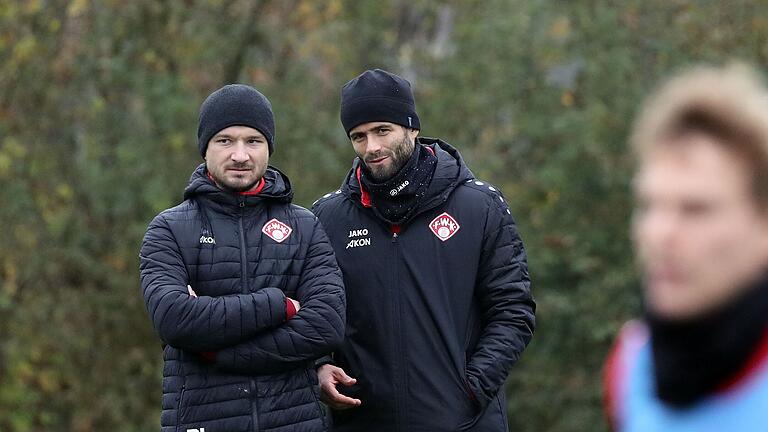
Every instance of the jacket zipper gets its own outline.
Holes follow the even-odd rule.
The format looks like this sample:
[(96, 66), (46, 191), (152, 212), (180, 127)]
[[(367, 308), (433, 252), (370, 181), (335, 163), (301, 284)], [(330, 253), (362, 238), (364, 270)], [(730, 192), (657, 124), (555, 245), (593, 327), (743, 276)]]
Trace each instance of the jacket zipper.
[(394, 260), (393, 271), (394, 275), (392, 289), (393, 294), (392, 296), (394, 309), (395, 341), (395, 352), (400, 354), (397, 359), (398, 364), (395, 369), (399, 375), (397, 380), (397, 384), (400, 388), (395, 398), (396, 414), (396, 430), (401, 431), (405, 431), (406, 403), (404, 403), (405, 396), (403, 396), (407, 391), (407, 378), (404, 366), (406, 362), (403, 345), (403, 338), (401, 337), (401, 318), (402, 312), (401, 297), (399, 291), (399, 248), (398, 244), (399, 232), (399, 226), (397, 230), (393, 226), (392, 231), (393, 256)]
[(239, 206), (241, 211), (240, 212), (239, 223), (240, 239), (241, 278), (241, 292), (244, 294), (249, 294), (250, 292), (247, 281), (247, 268), (246, 243), (244, 227), (244, 208), (245, 204), (241, 197), (240, 199)]
[(181, 414), (183, 401), (183, 397), (186, 389), (186, 378), (184, 365), (185, 359), (184, 350), (178, 350), (179, 354), (180, 368), (180, 374), (182, 381), (177, 408), (176, 419), (176, 431), (181, 430)]
[(252, 416), (253, 432), (259, 432), (259, 427), (257, 411), (257, 393), (256, 382), (252, 377), (250, 381), (251, 395), (251, 402)]
[[(247, 267), (247, 245), (245, 235), (244, 224), (245, 204), (244, 200), (241, 196), (239, 199), (240, 215), (238, 220), (240, 235), (241, 280), (241, 291), (245, 294), (251, 293), (248, 286)], [(258, 422), (256, 392), (256, 381), (251, 377), (250, 382), (251, 412), (252, 416), (253, 431), (255, 432), (259, 430)]]
[[(179, 399), (177, 407), (176, 420), (176, 431), (180, 430), (181, 426), (181, 414), (184, 392), (185, 394), (186, 387), (185, 383), (183, 383), (180, 390)], [(182, 379), (184, 379), (183, 374), (182, 375)]]

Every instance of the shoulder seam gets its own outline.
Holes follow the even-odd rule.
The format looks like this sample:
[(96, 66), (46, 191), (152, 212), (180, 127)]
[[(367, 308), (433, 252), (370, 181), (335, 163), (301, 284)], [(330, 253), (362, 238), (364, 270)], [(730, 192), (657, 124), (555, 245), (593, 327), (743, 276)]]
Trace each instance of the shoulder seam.
[(313, 202), (311, 206), (312, 207), (330, 200), (336, 197), (339, 197), (343, 195), (341, 191), (341, 189), (337, 189), (337, 190), (329, 192), (325, 194)]
[(459, 186), (465, 186), (483, 193), (491, 199), (496, 205), (498, 209), (510, 215), (511, 215), (511, 211), (505, 197), (503, 196), (503, 192), (498, 188), (487, 182), (473, 178), (461, 183)]

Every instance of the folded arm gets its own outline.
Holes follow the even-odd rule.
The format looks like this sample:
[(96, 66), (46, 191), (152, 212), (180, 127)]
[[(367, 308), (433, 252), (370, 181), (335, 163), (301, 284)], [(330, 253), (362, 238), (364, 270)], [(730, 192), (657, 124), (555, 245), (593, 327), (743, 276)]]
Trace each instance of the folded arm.
[(259, 332), (282, 324), (286, 319), (286, 298), (279, 288), (264, 288), (255, 293), (219, 297), (191, 296), (187, 288), (189, 280), (180, 249), (166, 220), (160, 214), (151, 223), (143, 240), (140, 255), (141, 284), (145, 302), (150, 318), (161, 339), (172, 347), (194, 351), (209, 351), (231, 346), (253, 337)]

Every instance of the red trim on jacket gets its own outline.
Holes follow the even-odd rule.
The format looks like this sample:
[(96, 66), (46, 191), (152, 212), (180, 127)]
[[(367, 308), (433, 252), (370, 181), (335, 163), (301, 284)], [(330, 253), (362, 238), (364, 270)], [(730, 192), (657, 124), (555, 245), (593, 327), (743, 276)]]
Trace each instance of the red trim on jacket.
[(464, 386), (467, 393), (471, 401), (475, 404), (479, 404), (479, 403), (476, 396), (474, 392), (471, 388), (469, 384), (469, 381), (465, 378), (463, 381)]
[[(258, 195), (262, 191), (265, 186), (265, 181), (264, 177), (261, 177), (257, 186), (248, 191), (238, 192), (239, 195), (247, 195), (245, 196)], [(214, 179), (210, 173), (210, 172), (206, 170), (206, 176), (215, 184), (219, 187), (218, 183)]]
[(216, 352), (210, 351), (206, 351), (208, 352), (200, 352), (199, 355), (205, 362), (210, 363), (215, 363), (216, 359)]
[(372, 207), (370, 195), (364, 187), (361, 181), (361, 167), (358, 167), (356, 171), (356, 175), (361, 191), (361, 202), (364, 207), (368, 208)]
[(611, 430), (618, 431), (618, 406), (619, 404), (621, 379), (624, 374), (621, 365), (621, 358), (622, 344), (621, 337), (615, 342), (605, 363), (603, 374), (603, 410), (607, 421)]
[(286, 297), (286, 321), (289, 320), (295, 316), (297, 312), (295, 305), (293, 303), (290, 298)]
[(647, 327), (643, 323), (634, 320), (626, 323), (620, 331), (606, 361), (603, 372), (603, 406), (605, 416), (611, 430), (618, 431), (622, 415), (621, 411), (622, 397), (627, 379), (628, 369), (631, 367), (628, 362), (633, 360), (639, 351), (649, 340)]
[(733, 376), (718, 387), (717, 392), (728, 392), (743, 384), (746, 381), (756, 372), (764, 366), (768, 366), (768, 329), (766, 329), (762, 338), (756, 349), (749, 358), (742, 369)]
[(247, 191), (239, 192), (240, 195), (244, 195), (248, 196), (257, 195), (262, 191), (265, 186), (265, 181), (264, 177), (262, 177), (259, 182), (259, 183), (256, 187), (252, 189)]

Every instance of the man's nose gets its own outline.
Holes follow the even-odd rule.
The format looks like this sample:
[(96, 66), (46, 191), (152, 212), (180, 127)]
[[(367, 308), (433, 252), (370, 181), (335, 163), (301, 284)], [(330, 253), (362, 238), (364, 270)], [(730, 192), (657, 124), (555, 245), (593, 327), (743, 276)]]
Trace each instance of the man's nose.
[(648, 246), (658, 249), (668, 248), (670, 243), (674, 238), (679, 229), (679, 218), (671, 209), (659, 209), (650, 212), (645, 217), (642, 223), (640, 232), (641, 240)]
[(248, 154), (245, 150), (245, 145), (240, 142), (236, 142), (235, 146), (231, 155), (232, 162), (240, 163), (247, 162), (249, 158)]
[(372, 153), (374, 154), (380, 152), (380, 151), (382, 147), (380, 138), (375, 136), (369, 136), (367, 140), (367, 144), (366, 149), (367, 153)]

